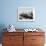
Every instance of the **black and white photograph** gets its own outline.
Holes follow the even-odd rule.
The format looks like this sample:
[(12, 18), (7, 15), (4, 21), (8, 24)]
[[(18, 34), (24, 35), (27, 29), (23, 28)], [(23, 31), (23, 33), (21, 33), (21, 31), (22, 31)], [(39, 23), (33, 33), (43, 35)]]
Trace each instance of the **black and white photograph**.
[(19, 7), (18, 10), (18, 21), (34, 21), (35, 19), (35, 8), (27, 7)]

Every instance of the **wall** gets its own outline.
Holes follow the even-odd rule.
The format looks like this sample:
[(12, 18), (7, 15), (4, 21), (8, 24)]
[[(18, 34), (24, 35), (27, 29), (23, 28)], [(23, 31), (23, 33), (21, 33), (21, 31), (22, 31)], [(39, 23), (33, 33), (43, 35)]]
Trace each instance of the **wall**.
[[(30, 28), (28, 27), (32, 28), (30, 27), (34, 28), (39, 27), (46, 28), (46, 7), (45, 3), (46, 5), (46, 0), (0, 0), (0, 7), (1, 7), (0, 11), (1, 9), (0, 13), (1, 11), (0, 18), (0, 25), (6, 26), (10, 24), (12, 24), (17, 28), (23, 29), (24, 28)], [(31, 7), (35, 8), (35, 14), (36, 12), (35, 19), (36, 17), (35, 21), (31, 22), (18, 22), (17, 19), (17, 8), (21, 6)]]

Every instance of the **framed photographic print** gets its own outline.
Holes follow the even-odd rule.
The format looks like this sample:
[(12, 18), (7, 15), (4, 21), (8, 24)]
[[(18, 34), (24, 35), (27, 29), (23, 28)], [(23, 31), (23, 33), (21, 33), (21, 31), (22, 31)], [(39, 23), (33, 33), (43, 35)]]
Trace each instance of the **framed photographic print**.
[(35, 19), (35, 8), (27, 7), (19, 7), (18, 10), (18, 21), (34, 21)]

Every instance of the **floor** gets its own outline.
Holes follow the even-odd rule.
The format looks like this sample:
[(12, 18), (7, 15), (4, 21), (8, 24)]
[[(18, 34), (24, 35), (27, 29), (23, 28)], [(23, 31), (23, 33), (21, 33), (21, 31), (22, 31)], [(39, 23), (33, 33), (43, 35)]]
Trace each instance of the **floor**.
[(2, 44), (0, 44), (0, 46), (2, 46)]

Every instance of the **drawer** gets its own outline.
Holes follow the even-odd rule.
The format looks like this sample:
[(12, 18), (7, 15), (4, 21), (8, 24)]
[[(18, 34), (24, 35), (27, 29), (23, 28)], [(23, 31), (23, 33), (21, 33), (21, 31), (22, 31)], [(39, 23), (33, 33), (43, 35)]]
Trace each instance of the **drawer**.
[(17, 43), (12, 44), (8, 43), (10, 44), (2, 44), (2, 46), (23, 46), (23, 44), (21, 43), (17, 44), (19, 43), (15, 44)]
[(23, 36), (23, 32), (4, 32), (3, 35), (6, 36)]
[(16, 46), (13, 44), (2, 44), (2, 46)]
[(46, 34), (43, 32), (24, 32), (24, 36), (32, 36), (30, 35), (35, 36), (44, 36)]
[(44, 42), (44, 36), (24, 36), (24, 42), (27, 44), (43, 44)]
[(44, 36), (32, 36), (32, 43), (35, 44), (43, 44), (44, 42)]
[(29, 42), (30, 41), (31, 43), (32, 39), (33, 38), (28, 37), (30, 38), (25, 37), (27, 38), (24, 38), (24, 41)]
[(33, 46), (44, 46), (44, 44), (30, 44)]
[(7, 43), (6, 44), (10, 43), (19, 42), (23, 41), (23, 36), (4, 36), (3, 39), (3, 43)]
[(32, 36), (24, 36), (24, 40), (32, 40)]

